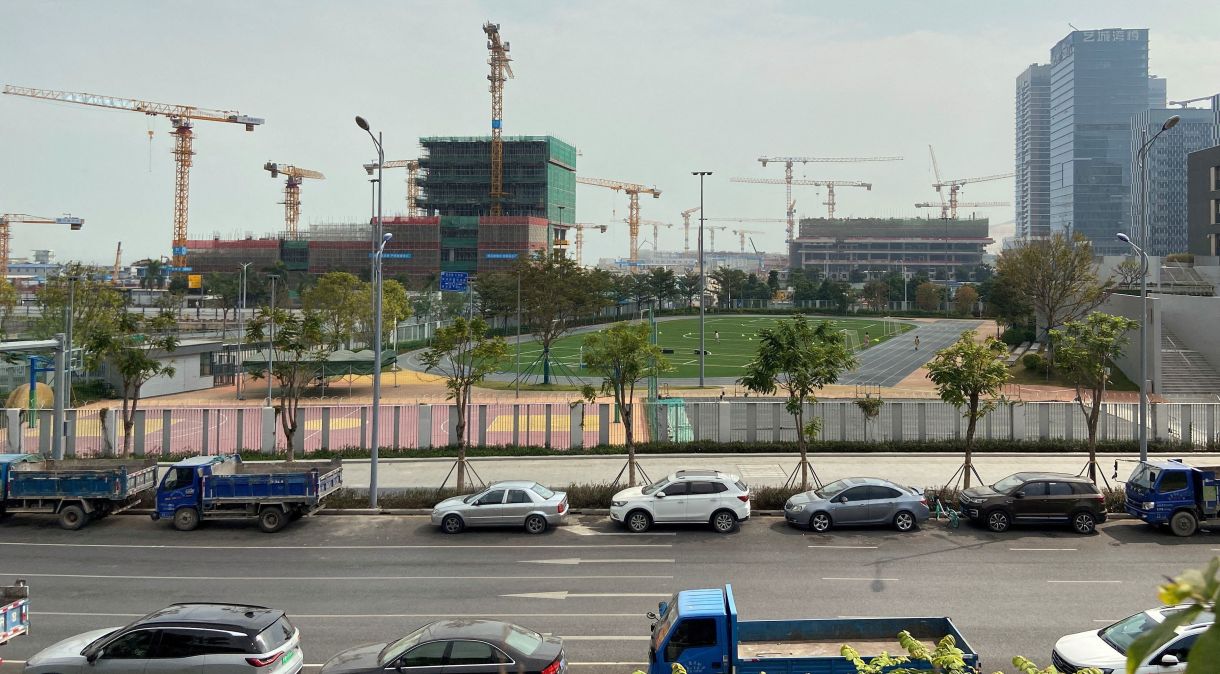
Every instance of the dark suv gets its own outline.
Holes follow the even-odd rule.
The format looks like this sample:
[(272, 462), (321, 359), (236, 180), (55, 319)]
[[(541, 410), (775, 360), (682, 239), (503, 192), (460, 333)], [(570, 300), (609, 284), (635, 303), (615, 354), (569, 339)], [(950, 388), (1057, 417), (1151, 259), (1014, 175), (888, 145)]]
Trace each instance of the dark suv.
[(1005, 532), (1014, 523), (1068, 523), (1077, 533), (1088, 534), (1093, 532), (1097, 523), (1104, 522), (1106, 518), (1104, 497), (1088, 478), (1066, 474), (1042, 472), (1021, 472), (1006, 477), (991, 486), (980, 486), (964, 490), (959, 497), (959, 509), (972, 520), (982, 522), (993, 532)]

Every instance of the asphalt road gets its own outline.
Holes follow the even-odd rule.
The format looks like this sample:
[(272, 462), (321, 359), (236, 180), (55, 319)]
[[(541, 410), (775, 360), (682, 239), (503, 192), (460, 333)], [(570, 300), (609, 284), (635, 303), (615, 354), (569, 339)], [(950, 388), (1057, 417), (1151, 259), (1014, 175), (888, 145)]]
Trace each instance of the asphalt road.
[(992, 670), (1005, 668), (1013, 655), (1026, 654), (1046, 666), (1054, 640), (1066, 633), (1094, 629), (1156, 603), (1155, 586), (1165, 576), (1203, 565), (1220, 550), (1220, 538), (1210, 533), (1182, 540), (1129, 520), (1106, 523), (1094, 536), (1080, 537), (1067, 530), (1019, 529), (1001, 536), (966, 525), (956, 530), (934, 522), (907, 536), (888, 530), (852, 530), (819, 535), (798, 531), (773, 518), (757, 518), (724, 537), (698, 527), (629, 536), (600, 518), (581, 519), (537, 537), (509, 531), (473, 531), (454, 538), (440, 535), (421, 517), (324, 516), (300, 522), (273, 536), (239, 524), (212, 524), (186, 534), (137, 516), (118, 516), (73, 533), (60, 530), (49, 518), (13, 517), (0, 526), (0, 579), (27, 578), (32, 586), (33, 633), (2, 648), (3, 672), (16, 672), (22, 660), (58, 640), (83, 631), (126, 622), (172, 602), (197, 600), (250, 602), (284, 608), (302, 631), (306, 663), (317, 666), (345, 647), (397, 637), (426, 622), (448, 616), (476, 616), (509, 620), (565, 638), (569, 659), (578, 674), (628, 674), (646, 658), (649, 623), (642, 615), (675, 590), (734, 583), (742, 616), (747, 619), (853, 616), (949, 615)]

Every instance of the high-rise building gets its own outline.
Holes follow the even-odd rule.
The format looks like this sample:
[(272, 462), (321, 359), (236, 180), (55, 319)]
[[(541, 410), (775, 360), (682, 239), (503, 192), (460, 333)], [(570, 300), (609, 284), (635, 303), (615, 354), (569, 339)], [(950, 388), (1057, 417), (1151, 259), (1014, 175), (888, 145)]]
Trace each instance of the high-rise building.
[[(1132, 233), (1149, 255), (1164, 255), (1187, 252), (1188, 247), (1187, 178), (1187, 157), (1191, 153), (1211, 146), (1216, 132), (1213, 111), (1206, 109), (1177, 109), (1155, 108), (1136, 114), (1131, 119), (1130, 136), (1133, 182), (1131, 196), (1133, 208)], [(1180, 115), (1181, 121), (1149, 147), (1145, 158), (1146, 240), (1140, 225), (1141, 194), (1137, 152), (1142, 144), (1158, 132), (1165, 121), (1173, 115)]]
[(1220, 255), (1220, 145), (1190, 153), (1188, 160), (1188, 214), (1189, 218), (1187, 251), (1197, 255)]
[(1115, 232), (1131, 226), (1131, 156), (1130, 121), (1133, 115), (1147, 110), (1150, 98), (1148, 67), (1148, 29), (1115, 29), (1073, 31), (1052, 48), (1050, 120), (1050, 231), (1075, 231), (1092, 240), (1097, 254), (1126, 254), (1129, 249), (1115, 237)]
[(1051, 65), (1033, 63), (1016, 79), (1015, 114), (1016, 127), (1015, 144), (1015, 230), (1017, 240), (1049, 237), (1049, 160)]
[(1167, 79), (1153, 75), (1149, 77), (1148, 85), (1149, 87), (1148, 108), (1162, 108), (1166, 107), (1168, 99), (1167, 94)]

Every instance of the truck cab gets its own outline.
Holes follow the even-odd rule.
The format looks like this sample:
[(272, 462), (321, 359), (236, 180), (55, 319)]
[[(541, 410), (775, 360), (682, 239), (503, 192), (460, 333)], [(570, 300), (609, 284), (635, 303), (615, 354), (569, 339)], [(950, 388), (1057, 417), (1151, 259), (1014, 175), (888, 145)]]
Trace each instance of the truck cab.
[[(719, 589), (703, 589), (678, 592), (668, 602), (659, 603), (658, 620), (653, 627), (650, 645), (649, 674), (670, 674), (674, 663), (680, 664), (689, 672), (728, 674), (730, 667), (730, 652), (727, 639), (720, 636), (728, 634), (729, 622), (724, 591)], [(732, 601), (731, 590), (728, 601)]]
[(172, 519), (180, 508), (199, 508), (203, 479), (214, 474), (232, 473), (241, 462), (240, 455), (225, 455), (223, 456), (198, 456), (184, 459), (174, 464), (167, 469), (157, 489), (156, 502), (156, 513), (158, 518)]
[(1220, 470), (1213, 467), (1198, 467), (1187, 465), (1180, 459), (1144, 461), (1138, 464), (1125, 485), (1125, 506), (1128, 513), (1154, 526), (1168, 525), (1175, 535), (1192, 536), (1201, 525), (1220, 525), (1220, 480), (1216, 477)]

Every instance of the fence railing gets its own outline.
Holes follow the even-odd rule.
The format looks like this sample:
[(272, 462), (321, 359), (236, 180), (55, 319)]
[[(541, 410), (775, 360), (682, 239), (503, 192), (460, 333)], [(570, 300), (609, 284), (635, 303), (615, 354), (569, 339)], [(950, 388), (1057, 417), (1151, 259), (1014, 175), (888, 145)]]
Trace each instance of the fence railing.
[[(280, 416), (270, 407), (216, 407), (212, 408), (151, 408), (137, 411), (131, 432), (130, 453), (137, 455), (217, 454), (248, 450), (270, 453), (284, 450), (288, 444)], [(758, 443), (796, 440), (796, 425), (781, 399), (713, 400), (672, 398), (634, 405), (634, 440), (684, 443), (698, 441)], [(545, 446), (560, 450), (588, 446), (625, 444), (625, 428), (612, 405), (547, 402), (473, 404), (467, 409), (466, 440), (476, 446), (511, 445)], [(871, 421), (852, 400), (829, 400), (807, 405), (805, 419), (821, 419), (821, 440), (863, 442), (915, 442), (963, 439), (967, 423), (955, 408), (937, 400), (887, 400)], [(1008, 441), (1085, 440), (1088, 432), (1083, 412), (1073, 402), (1031, 402), (1001, 405), (977, 423), (976, 438)], [(371, 409), (369, 405), (301, 406), (293, 444), (298, 453), (371, 447)], [(456, 444), (458, 416), (454, 405), (382, 405), (378, 447), (410, 449)], [(1209, 448), (1220, 445), (1220, 403), (1153, 403), (1149, 408), (1148, 437), (1153, 440), (1178, 441)], [(123, 452), (124, 434), (119, 410), (79, 409), (65, 411), (64, 456), (106, 456)], [(9, 409), (0, 414), (0, 431), (8, 452), (50, 453), (54, 428), (50, 411), (40, 411), (30, 418), (25, 410)], [(1100, 440), (1135, 440), (1138, 436), (1138, 406), (1133, 403), (1104, 404), (1098, 432)]]

